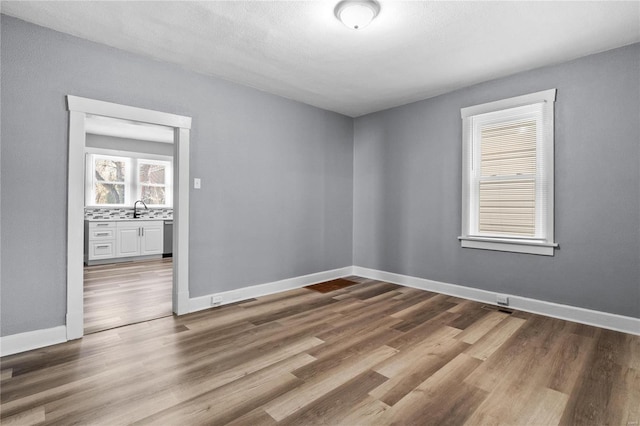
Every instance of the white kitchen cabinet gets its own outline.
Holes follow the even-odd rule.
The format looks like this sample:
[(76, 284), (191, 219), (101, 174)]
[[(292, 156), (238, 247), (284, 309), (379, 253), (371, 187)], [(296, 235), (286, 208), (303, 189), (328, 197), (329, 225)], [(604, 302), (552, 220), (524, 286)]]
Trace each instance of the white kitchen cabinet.
[(143, 256), (162, 255), (163, 251), (164, 233), (163, 221), (133, 220), (129, 221), (85, 221), (85, 262), (89, 264), (104, 263), (110, 259), (138, 257)]
[(148, 256), (149, 255), (162, 254), (163, 250), (163, 221), (122, 221), (116, 223), (116, 257)]
[(163, 221), (147, 221), (142, 229), (140, 252), (141, 255), (163, 254), (163, 246), (164, 232)]
[(85, 261), (89, 261), (113, 258), (116, 256), (115, 249), (116, 247), (115, 222), (109, 221), (102, 221), (98, 222), (85, 222)]
[(116, 257), (124, 257), (139, 256), (141, 243), (140, 240), (142, 222), (134, 221), (125, 221), (116, 223)]

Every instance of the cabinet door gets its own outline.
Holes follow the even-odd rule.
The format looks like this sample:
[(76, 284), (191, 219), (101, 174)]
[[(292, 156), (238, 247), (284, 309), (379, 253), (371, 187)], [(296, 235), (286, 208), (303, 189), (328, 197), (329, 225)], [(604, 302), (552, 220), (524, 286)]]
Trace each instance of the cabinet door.
[(116, 257), (121, 257), (136, 256), (140, 255), (140, 239), (139, 235), (141, 232), (139, 226), (131, 226), (129, 227), (119, 227), (117, 230), (117, 236), (116, 240), (117, 244), (116, 249)]
[(142, 228), (141, 249), (140, 255), (163, 254), (163, 222), (151, 223), (153, 224), (147, 224)]

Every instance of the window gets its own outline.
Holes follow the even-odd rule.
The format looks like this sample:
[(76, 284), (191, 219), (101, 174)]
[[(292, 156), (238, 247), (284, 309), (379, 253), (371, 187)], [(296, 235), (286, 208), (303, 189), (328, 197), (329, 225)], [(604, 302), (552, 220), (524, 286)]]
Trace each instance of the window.
[(93, 183), (92, 188), (93, 188), (91, 200), (97, 205), (124, 205), (129, 198), (129, 192), (126, 187), (126, 174), (129, 167), (129, 162), (127, 158), (99, 156), (95, 155), (93, 161), (93, 171), (92, 175)]
[(463, 124), (463, 201), (461, 247), (547, 255), (553, 255), (555, 246), (553, 227), (553, 200), (554, 106), (556, 89), (531, 94), (461, 109)]
[(146, 160), (139, 160), (137, 165), (138, 169), (137, 179), (138, 183), (137, 188), (137, 198), (143, 200), (149, 205), (155, 205), (162, 206), (167, 205), (168, 191), (167, 185), (168, 167), (167, 162)]
[(172, 170), (171, 161), (162, 160), (88, 153), (87, 156), (85, 206), (132, 206), (135, 200), (141, 199), (150, 207), (172, 207)]

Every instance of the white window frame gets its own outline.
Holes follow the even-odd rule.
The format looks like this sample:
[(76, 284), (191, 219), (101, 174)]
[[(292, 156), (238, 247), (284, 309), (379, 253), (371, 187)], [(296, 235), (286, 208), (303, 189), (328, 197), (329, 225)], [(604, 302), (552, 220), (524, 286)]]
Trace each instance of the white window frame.
[[(85, 195), (85, 202), (87, 207), (126, 207), (132, 204), (132, 190), (131, 179), (132, 165), (131, 158), (122, 156), (99, 153), (86, 154)], [(106, 159), (125, 163), (125, 177), (123, 183), (115, 182), (113, 184), (122, 184), (124, 187), (124, 192), (125, 196), (123, 202), (119, 204), (97, 204), (95, 201), (95, 185), (98, 181), (95, 177), (95, 164), (97, 159)]]
[[(135, 200), (141, 199), (141, 184), (139, 181), (139, 170), (138, 166), (140, 163), (149, 164), (160, 164), (166, 167), (165, 175), (166, 179), (165, 186), (165, 204), (153, 204), (147, 203), (147, 207), (162, 208), (173, 208), (173, 183), (171, 179), (173, 175), (173, 166), (171, 157), (154, 154), (127, 152), (126, 154), (120, 151), (96, 148), (87, 148), (85, 151), (86, 158), (85, 173), (85, 206), (93, 208), (107, 207), (132, 207)], [(95, 204), (95, 175), (94, 171), (95, 163), (95, 158), (107, 158), (119, 161), (125, 161), (127, 165), (125, 183), (125, 202), (122, 204)]]
[(146, 203), (148, 207), (168, 208), (172, 207), (173, 194), (172, 189), (171, 178), (173, 175), (172, 165), (170, 161), (164, 160), (157, 160), (146, 158), (140, 158), (135, 161), (135, 170), (134, 170), (136, 186), (136, 199), (142, 199), (142, 184), (140, 181), (139, 165), (144, 164), (161, 165), (165, 167), (165, 184), (144, 184), (148, 186), (153, 186), (164, 187), (165, 191), (165, 204), (156, 204)]
[[(462, 199), (461, 235), (459, 239), (463, 248), (472, 248), (552, 256), (558, 245), (554, 240), (554, 107), (556, 96), (556, 88), (460, 109), (463, 123)], [(538, 133), (536, 145), (536, 229), (534, 237), (523, 237), (485, 234), (478, 232), (478, 205), (477, 200), (479, 176), (478, 172), (479, 156), (479, 129), (482, 124), (514, 121), (511, 115), (515, 112), (527, 114), (527, 107), (542, 104), (543, 116), (537, 123), (540, 129)]]

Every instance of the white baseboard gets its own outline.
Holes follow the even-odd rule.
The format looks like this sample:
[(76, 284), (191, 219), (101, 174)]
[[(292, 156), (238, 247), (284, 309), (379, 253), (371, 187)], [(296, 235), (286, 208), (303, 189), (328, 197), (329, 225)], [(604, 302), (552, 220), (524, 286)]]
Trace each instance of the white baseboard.
[[(248, 287), (189, 299), (188, 306), (189, 313), (211, 308), (211, 297), (216, 296), (222, 305), (298, 288), (330, 280), (353, 275), (392, 283), (414, 288), (450, 295), (489, 304), (495, 305), (497, 293), (458, 285), (355, 266), (341, 268)], [(514, 309), (632, 334), (640, 335), (640, 319), (577, 307), (512, 295), (507, 295), (509, 299), (509, 307)], [(0, 356), (4, 356), (66, 342), (67, 338), (67, 326), (56, 327), (0, 337)]]
[[(512, 295), (507, 295), (509, 299), (509, 308), (599, 327), (636, 335), (640, 335), (640, 318), (635, 318), (572, 306)], [(352, 273), (356, 276), (384, 281), (405, 286), (454, 296), (490, 304), (496, 305), (496, 297), (498, 293), (447, 283), (377, 270), (355, 266)]]
[(223, 305), (249, 299), (299, 288), (306, 286), (352, 275), (353, 267), (349, 266), (341, 268), (282, 280), (243, 288), (196, 297), (189, 300), (189, 312), (195, 312), (213, 307), (211, 303), (211, 298), (216, 297), (220, 302), (217, 306)]
[(66, 326), (59, 326), (51, 328), (38, 330), (0, 337), (0, 356), (5, 356), (56, 344), (62, 343), (67, 341), (67, 333)]

